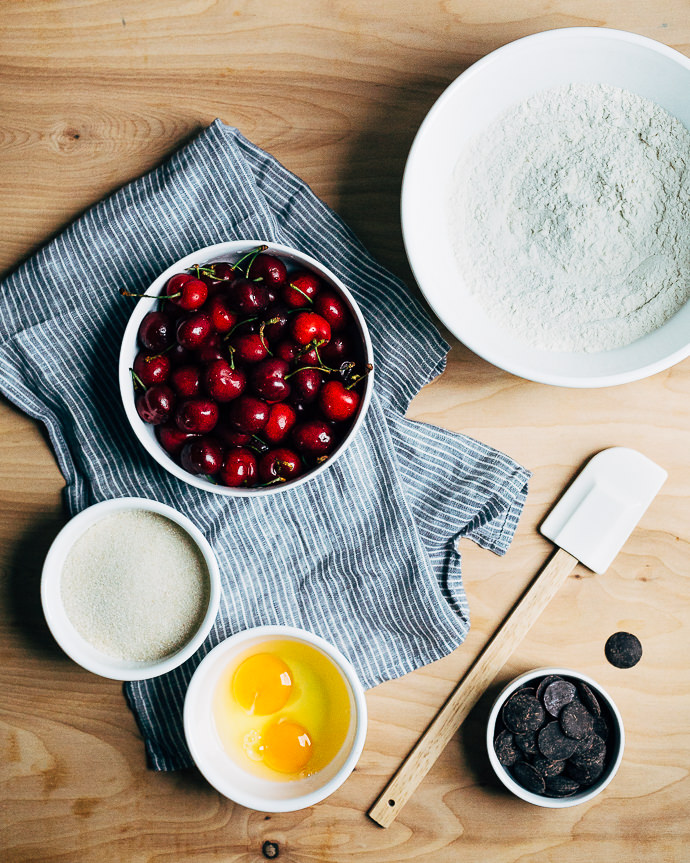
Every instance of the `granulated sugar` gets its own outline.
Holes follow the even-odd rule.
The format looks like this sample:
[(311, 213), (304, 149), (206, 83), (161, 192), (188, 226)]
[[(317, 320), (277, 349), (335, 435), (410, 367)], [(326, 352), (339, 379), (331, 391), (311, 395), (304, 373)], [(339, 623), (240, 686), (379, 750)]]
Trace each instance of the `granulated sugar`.
[(597, 84), (578, 84), (537, 94), (499, 117), (460, 155), (449, 197), (449, 221), (461, 278), (491, 319), (521, 340), (541, 349), (585, 352), (611, 349), (627, 344), (661, 326), (690, 298), (690, 131), (656, 103), (618, 88)]
[(68, 555), (62, 571), (61, 590), (65, 610), (72, 624), (87, 641), (107, 655), (122, 660), (154, 661), (171, 654), (183, 646), (197, 631), (207, 610), (209, 598), (209, 573), (203, 556), (195, 543), (185, 530), (164, 516), (143, 510), (130, 510), (105, 517), (88, 529), (75, 543)]

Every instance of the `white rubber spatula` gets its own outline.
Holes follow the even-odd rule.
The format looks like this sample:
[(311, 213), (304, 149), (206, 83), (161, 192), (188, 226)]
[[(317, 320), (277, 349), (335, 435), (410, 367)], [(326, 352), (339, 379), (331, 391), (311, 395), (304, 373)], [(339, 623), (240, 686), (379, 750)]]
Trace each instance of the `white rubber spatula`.
[(603, 451), (590, 459), (541, 526), (541, 532), (559, 547), (475, 661), (369, 811), (370, 817), (384, 828), (391, 824), (483, 693), (577, 564), (581, 562), (596, 573), (604, 573), (667, 478), (667, 472), (637, 451), (620, 446)]

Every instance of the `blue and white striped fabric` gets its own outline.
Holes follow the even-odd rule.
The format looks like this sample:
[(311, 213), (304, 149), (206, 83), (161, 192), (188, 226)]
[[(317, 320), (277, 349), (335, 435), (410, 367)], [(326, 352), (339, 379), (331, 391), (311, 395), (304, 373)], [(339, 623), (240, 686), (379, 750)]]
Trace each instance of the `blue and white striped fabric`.
[[(217, 121), (162, 166), (94, 207), (7, 279), (0, 290), (0, 389), (13, 403), (46, 426), (66, 482), (65, 501), (70, 515), (102, 499), (134, 495), (154, 498), (183, 510), (207, 536), (218, 558), (224, 582), (218, 622), (200, 652), (183, 667), (161, 678), (124, 685), (144, 738), (150, 766), (164, 771), (190, 764), (180, 721), (185, 688), (198, 661), (217, 643), (242, 628), (279, 622), (309, 629), (332, 641), (352, 660), (367, 688), (448, 654), (463, 641), (470, 625), (456, 542), (463, 535), (501, 555), (510, 543), (526, 494), (528, 473), (506, 456), (467, 437), (406, 420), (404, 414), (413, 395), (444, 368), (447, 345), (403, 285), (372, 259), (345, 225), (301, 181), (234, 130)], [(120, 286), (143, 291), (159, 272), (194, 249), (224, 240), (260, 237), (296, 247), (327, 263), (353, 291), (367, 319), (375, 348), (376, 387), (365, 425), (347, 452), (322, 476), (294, 490), (265, 498), (233, 499), (198, 490), (172, 477), (145, 454), (129, 427), (118, 395), (117, 362), (120, 342), (132, 305), (118, 295)]]

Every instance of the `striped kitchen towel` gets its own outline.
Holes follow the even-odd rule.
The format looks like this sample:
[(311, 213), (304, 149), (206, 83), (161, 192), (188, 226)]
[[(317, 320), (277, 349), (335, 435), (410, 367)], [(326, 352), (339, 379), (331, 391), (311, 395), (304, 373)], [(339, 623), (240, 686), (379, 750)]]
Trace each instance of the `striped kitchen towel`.
[[(215, 644), (241, 629), (277, 622), (307, 628), (336, 644), (352, 661), (366, 687), (394, 678), (449, 653), (462, 642), (470, 626), (457, 540), (465, 536), (501, 555), (509, 546), (526, 495), (528, 472), (502, 453), (467, 437), (404, 418), (411, 397), (443, 370), (448, 346), (403, 285), (373, 260), (343, 222), (296, 177), (234, 129), (217, 121), (160, 167), (91, 209), (8, 278), (0, 290), (0, 389), (13, 403), (46, 426), (66, 483), (65, 500), (70, 516), (103, 499), (133, 495), (154, 498), (183, 510), (207, 536), (219, 560), (224, 585), (218, 620), (200, 652), (183, 666), (161, 678), (125, 684), (125, 693), (143, 734), (150, 766), (164, 771), (190, 764), (180, 719), (186, 686), (198, 662)], [(365, 423), (348, 450), (327, 472), (298, 488), (268, 497), (233, 499), (197, 489), (171, 476), (145, 453), (129, 427), (118, 395), (117, 364), (120, 342), (132, 305), (117, 293), (121, 287), (143, 291), (164, 268), (195, 249), (226, 240), (259, 237), (296, 247), (324, 262), (351, 288), (367, 319), (374, 345), (376, 367), (375, 394)]]

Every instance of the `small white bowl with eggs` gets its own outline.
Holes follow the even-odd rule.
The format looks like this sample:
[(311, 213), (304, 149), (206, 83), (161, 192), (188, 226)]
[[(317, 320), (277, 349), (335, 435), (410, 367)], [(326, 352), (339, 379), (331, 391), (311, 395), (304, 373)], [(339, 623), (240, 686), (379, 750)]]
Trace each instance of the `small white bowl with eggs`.
[(351, 663), (337, 648), (310, 632), (289, 626), (267, 625), (240, 632), (215, 647), (202, 661), (190, 681), (184, 704), (184, 731), (191, 755), (205, 779), (224, 796), (250, 809), (266, 812), (288, 812), (310, 807), (333, 793), (351, 774), (363, 749), (367, 727), (367, 711), (364, 690)]
[(108, 500), (90, 506), (71, 519), (54, 539), (44, 562), (41, 581), (41, 602), (50, 632), (65, 653), (85, 669), (108, 679), (129, 681), (153, 678), (173, 670), (192, 656), (206, 638), (217, 616), (221, 590), (218, 564), (209, 543), (191, 520), (170, 506), (150, 499), (128, 497)]

